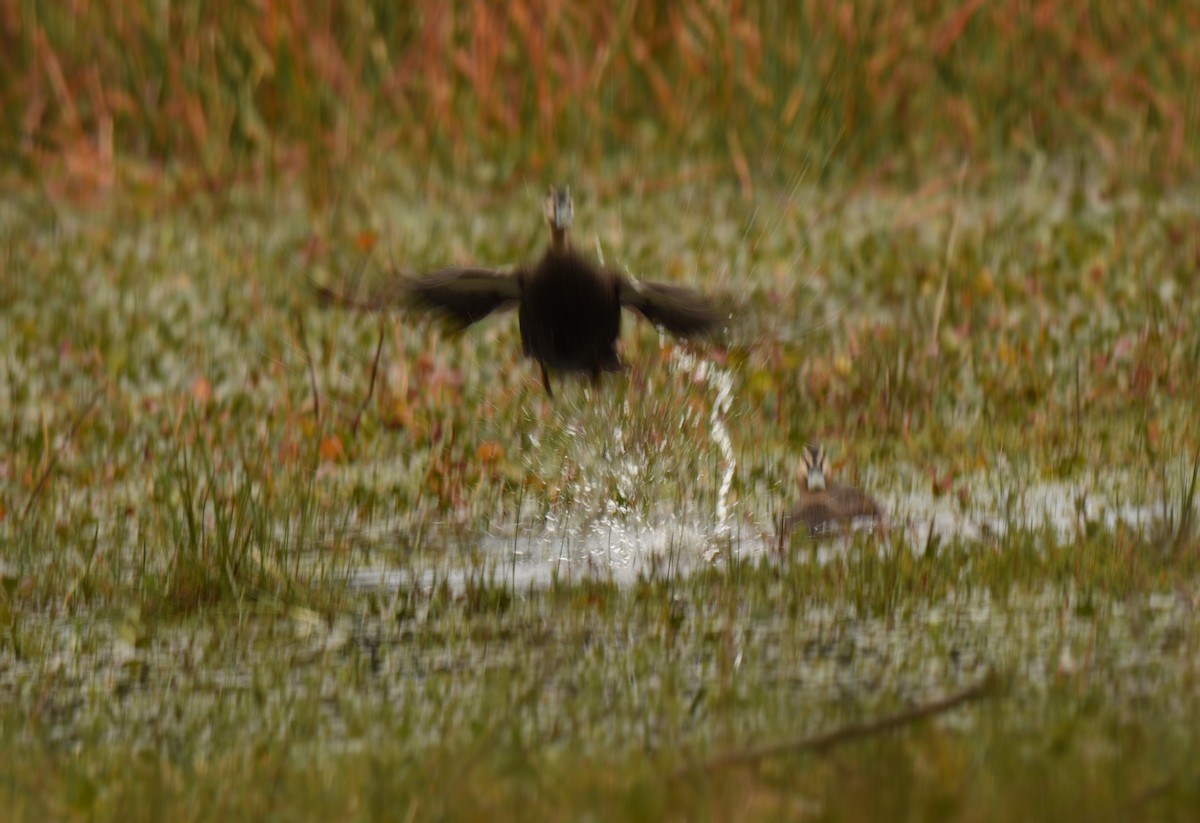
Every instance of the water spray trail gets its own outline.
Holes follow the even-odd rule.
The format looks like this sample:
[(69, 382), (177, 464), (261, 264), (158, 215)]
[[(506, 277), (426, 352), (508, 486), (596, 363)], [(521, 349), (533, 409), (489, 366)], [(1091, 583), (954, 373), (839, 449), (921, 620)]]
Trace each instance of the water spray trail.
[(732, 402), (733, 382), (730, 373), (709, 360), (700, 360), (689, 352), (677, 347), (672, 352), (670, 361), (673, 367), (704, 381), (715, 395), (710, 415), (711, 438), (717, 445), (722, 454), (723, 470), (717, 498), (717, 534), (724, 534), (729, 530), (728, 517), (729, 511), (728, 498), (736, 469), (736, 456), (724, 421)]

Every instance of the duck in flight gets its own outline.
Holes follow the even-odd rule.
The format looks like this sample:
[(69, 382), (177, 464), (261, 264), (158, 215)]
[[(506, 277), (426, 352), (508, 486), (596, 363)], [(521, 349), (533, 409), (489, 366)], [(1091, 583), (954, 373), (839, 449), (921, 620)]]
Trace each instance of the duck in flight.
[[(573, 219), (573, 202), (567, 188), (551, 188), (544, 202), (544, 215), (550, 234), (550, 245), (538, 262), (509, 271), (480, 267), (447, 267), (405, 280), (401, 287), (402, 301), (441, 315), (461, 329), (471, 325), (498, 311), (516, 308), (524, 355), (538, 362), (545, 391), (553, 398), (548, 370), (588, 374), (595, 383), (602, 372), (623, 370), (616, 346), (620, 333), (622, 307), (632, 309), (671, 334), (685, 338), (700, 336), (716, 330), (720, 319), (712, 303), (696, 292), (683, 286), (645, 282), (598, 264), (573, 249), (568, 235)], [(386, 297), (354, 305), (375, 309), (395, 298)]]

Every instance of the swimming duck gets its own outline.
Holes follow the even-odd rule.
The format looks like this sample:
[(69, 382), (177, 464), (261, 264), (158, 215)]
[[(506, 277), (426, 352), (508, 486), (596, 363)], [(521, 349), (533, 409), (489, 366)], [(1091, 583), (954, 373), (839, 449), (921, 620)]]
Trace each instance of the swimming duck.
[(800, 501), (784, 516), (781, 528), (781, 541), (795, 526), (806, 526), (810, 535), (815, 536), (830, 532), (840, 526), (848, 526), (857, 518), (869, 517), (878, 522), (883, 518), (883, 510), (873, 498), (856, 488), (835, 483), (830, 480), (830, 466), (822, 445), (809, 443), (805, 446), (797, 476), (800, 488)]
[(624, 369), (615, 347), (620, 333), (622, 307), (633, 309), (653, 323), (680, 337), (700, 336), (715, 329), (720, 318), (711, 303), (695, 291), (681, 286), (644, 282), (620, 272), (603, 267), (574, 250), (568, 236), (573, 220), (573, 203), (568, 189), (552, 187), (545, 199), (543, 212), (550, 234), (550, 246), (538, 262), (509, 271), (478, 267), (448, 267), (406, 280), (403, 290), (414, 305), (443, 315), (462, 329), (495, 312), (516, 307), (524, 355), (537, 361), (546, 393), (553, 398), (548, 369), (589, 374), (595, 383), (602, 372)]

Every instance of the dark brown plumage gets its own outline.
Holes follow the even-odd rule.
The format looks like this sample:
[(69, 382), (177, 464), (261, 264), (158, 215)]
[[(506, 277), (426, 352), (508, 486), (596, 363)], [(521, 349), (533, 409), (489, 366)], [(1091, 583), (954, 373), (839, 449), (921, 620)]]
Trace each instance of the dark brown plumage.
[(857, 518), (871, 518), (878, 522), (882, 520), (883, 510), (873, 498), (856, 488), (833, 483), (829, 478), (829, 464), (822, 445), (807, 444), (803, 452), (801, 465), (797, 473), (800, 488), (799, 501), (784, 517), (781, 526), (781, 541), (794, 527), (805, 526), (811, 536), (818, 536), (850, 524)]
[[(600, 266), (572, 249), (567, 236), (574, 213), (568, 190), (552, 188), (545, 202), (544, 214), (551, 234), (551, 245), (537, 263), (508, 272), (488, 268), (470, 267), (446, 268), (403, 281), (401, 296), (419, 308), (441, 314), (457, 327), (466, 327), (497, 311), (518, 307), (518, 317), (524, 355), (538, 361), (547, 395), (553, 396), (547, 369), (587, 373), (595, 381), (602, 372), (623, 369), (616, 347), (619, 338), (622, 307), (633, 309), (655, 324), (680, 337), (700, 336), (716, 328), (719, 318), (709, 301), (685, 287), (643, 282), (619, 272)], [(378, 299), (366, 304), (378, 308)], [(393, 302), (395, 295), (383, 299)]]

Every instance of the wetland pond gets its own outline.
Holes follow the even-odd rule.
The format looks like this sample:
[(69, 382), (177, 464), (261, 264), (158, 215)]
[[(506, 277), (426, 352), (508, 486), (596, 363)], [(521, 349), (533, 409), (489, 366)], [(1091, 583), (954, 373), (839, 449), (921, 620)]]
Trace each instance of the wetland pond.
[[(930, 193), (912, 221), (913, 195), (879, 192), (837, 199), (799, 187), (748, 210), (734, 191), (683, 190), (671, 210), (658, 194), (600, 212), (578, 234), (624, 270), (658, 272), (734, 298), (724, 341), (679, 347), (644, 323), (625, 321), (626, 373), (563, 383), (550, 403), (506, 320), (451, 337), (435, 324), (320, 310), (296, 283), (296, 260), (318, 222), (299, 204), (236, 202), (209, 222), (175, 210), (123, 224), (119, 215), (63, 212), (48, 230), (33, 209), (0, 208), (6, 253), (0, 355), (0, 696), (11, 762), (32, 764), (14, 785), (37, 783), (39, 757), (86, 772), (94, 801), (103, 775), (152, 762), (163, 785), (185, 786), (206, 768), (235, 781), (248, 763), (292, 763), (294, 776), (383, 757), (417, 794), (446, 765), (565, 775), (574, 763), (638, 762), (651, 773), (719, 751), (831, 729), (936, 698), (996, 673), (1007, 684), (1004, 696), (938, 717), (930, 732), (875, 741), (846, 773), (861, 774), (881, 750), (911, 767), (916, 783), (984, 786), (997, 763), (1036, 782), (1051, 756), (1083, 786), (1149, 792), (1161, 773), (1189, 803), (1200, 722), (1196, 467), (1198, 198), (1071, 197), (1072, 187), (1045, 170), (1003, 192)], [(372, 199), (333, 229), (315, 275), (352, 270), (355, 233), (382, 227), (408, 260), (457, 260), (444, 238), (518, 259), (542, 244), (537, 223), (498, 207), (466, 221), (452, 203), (415, 211), (395, 196)], [(778, 517), (794, 502), (800, 450), (810, 439), (825, 443), (836, 478), (865, 490), (884, 507), (887, 523), (778, 543)], [(668, 236), (644, 238), (634, 229), (669, 211), (680, 220)]]

